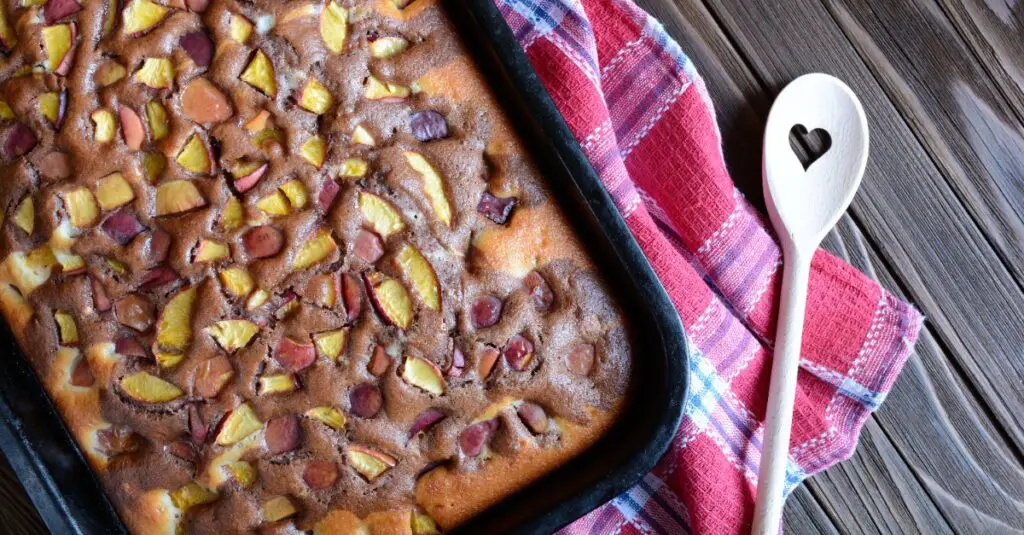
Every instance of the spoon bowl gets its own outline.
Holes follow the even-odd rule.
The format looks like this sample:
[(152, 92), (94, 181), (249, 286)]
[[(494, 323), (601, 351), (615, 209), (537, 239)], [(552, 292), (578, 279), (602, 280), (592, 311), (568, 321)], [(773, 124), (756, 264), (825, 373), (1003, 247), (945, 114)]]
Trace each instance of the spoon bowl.
[[(763, 439), (753, 529), (755, 535), (777, 535), (781, 516), (801, 346), (811, 261), (818, 246), (848, 207), (861, 182), (868, 155), (868, 124), (862, 107), (856, 96), (843, 82), (827, 74), (815, 73), (799, 77), (784, 88), (771, 108), (764, 139), (763, 182), (769, 215), (783, 251), (784, 268), (781, 297)], [(803, 126), (806, 131), (824, 130), (831, 138), (831, 146), (806, 168), (789, 144), (790, 132), (797, 126)]]

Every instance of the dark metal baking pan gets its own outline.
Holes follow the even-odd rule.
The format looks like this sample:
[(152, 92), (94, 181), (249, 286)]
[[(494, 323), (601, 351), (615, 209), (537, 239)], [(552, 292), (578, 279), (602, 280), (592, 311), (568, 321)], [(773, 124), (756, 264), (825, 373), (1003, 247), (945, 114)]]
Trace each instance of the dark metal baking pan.
[[(569, 129), (492, 0), (443, 0), (446, 9), (558, 200), (594, 258), (628, 317), (635, 359), (633, 382), (622, 416), (612, 429), (587, 451), (475, 517), (455, 531), (459, 533), (551, 533), (627, 490), (651, 470), (667, 449), (680, 422), (688, 384), (687, 363), (689, 357), (679, 317), (662, 286)], [(79, 534), (125, 533), (124, 527), (7, 327), (0, 328), (0, 344), (8, 348), (8, 358), (0, 373), (0, 445), (50, 531)]]

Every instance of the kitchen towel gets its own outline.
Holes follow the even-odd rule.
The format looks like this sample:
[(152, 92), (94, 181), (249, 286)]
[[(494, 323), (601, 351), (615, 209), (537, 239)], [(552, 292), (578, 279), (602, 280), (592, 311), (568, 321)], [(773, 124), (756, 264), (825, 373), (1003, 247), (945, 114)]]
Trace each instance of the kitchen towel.
[[(748, 532), (752, 518), (771, 361), (771, 343), (781, 281), (782, 257), (766, 220), (735, 188), (724, 162), (714, 111), (704, 84), (688, 58), (656, 20), (627, 0), (495, 0), (677, 307), (694, 353), (690, 365), (690, 390), (683, 421), (666, 456), (638, 485), (567, 527), (562, 533), (686, 533), (711, 534)], [(806, 477), (852, 455), (864, 420), (881, 404), (911, 352), (922, 324), (921, 313), (836, 257), (819, 250), (813, 262), (787, 481), (787, 494)]]

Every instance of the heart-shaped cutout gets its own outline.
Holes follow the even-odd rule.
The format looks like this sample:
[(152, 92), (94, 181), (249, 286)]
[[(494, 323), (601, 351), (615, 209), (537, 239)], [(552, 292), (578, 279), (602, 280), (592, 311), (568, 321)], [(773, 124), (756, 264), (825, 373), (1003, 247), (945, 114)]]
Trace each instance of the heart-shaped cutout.
[(816, 161), (820, 159), (831, 147), (832, 143), (831, 137), (828, 132), (820, 128), (817, 128), (809, 132), (805, 126), (801, 124), (796, 124), (790, 131), (789, 139), (791, 148), (800, 161), (805, 171)]

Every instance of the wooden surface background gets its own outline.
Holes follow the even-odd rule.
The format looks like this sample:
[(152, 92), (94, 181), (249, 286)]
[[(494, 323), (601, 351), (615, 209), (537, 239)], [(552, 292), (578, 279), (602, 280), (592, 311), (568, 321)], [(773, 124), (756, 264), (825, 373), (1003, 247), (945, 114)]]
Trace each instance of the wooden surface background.
[[(729, 166), (745, 194), (760, 203), (760, 139), (772, 97), (791, 79), (806, 72), (821, 71), (842, 77), (862, 98), (872, 129), (872, 153), (862, 190), (826, 246), (918, 306), (929, 317), (916, 351), (884, 406), (868, 421), (854, 458), (808, 480), (789, 500), (784, 517), (788, 533), (1024, 533), (1024, 4), (1018, 0), (636, 0), (661, 20), (697, 64), (716, 102)], [(0, 531), (30, 535), (44, 530), (8, 467), (0, 462)]]

